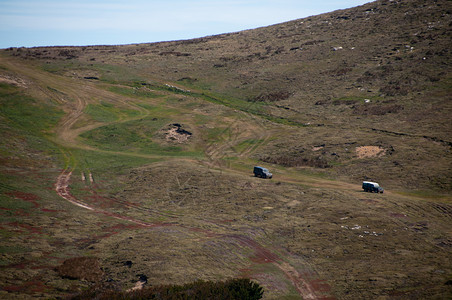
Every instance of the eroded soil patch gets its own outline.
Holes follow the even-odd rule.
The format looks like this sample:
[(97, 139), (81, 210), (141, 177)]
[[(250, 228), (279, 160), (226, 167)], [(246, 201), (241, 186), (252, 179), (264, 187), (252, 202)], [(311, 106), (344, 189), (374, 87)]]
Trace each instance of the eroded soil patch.
[(166, 140), (169, 142), (183, 143), (187, 142), (192, 135), (192, 133), (182, 128), (182, 125), (178, 124), (179, 123), (175, 123), (168, 126), (170, 127), (166, 133)]
[(377, 157), (385, 155), (385, 149), (378, 146), (362, 146), (360, 147), (356, 147), (355, 152), (356, 150), (356, 154), (360, 159), (364, 158), (368, 158)]

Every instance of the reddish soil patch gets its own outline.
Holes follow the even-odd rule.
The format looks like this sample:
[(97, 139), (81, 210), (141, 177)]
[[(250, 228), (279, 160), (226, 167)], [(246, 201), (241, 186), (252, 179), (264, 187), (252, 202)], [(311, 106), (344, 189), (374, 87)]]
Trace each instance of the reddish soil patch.
[(89, 190), (91, 191), (92, 195), (85, 198), (85, 199), (90, 201), (88, 202), (94, 205), (98, 208), (104, 208), (102, 209), (118, 206), (118, 204), (115, 200), (107, 198), (103, 196), (98, 194), (94, 189)]
[(6, 195), (25, 201), (30, 202), (34, 205), (34, 208), (36, 208), (40, 206), (37, 201), (39, 199), (40, 199), (39, 197), (33, 194), (29, 193), (28, 193), (17, 191), (13, 192), (6, 193)]
[(6, 225), (18, 228), (22, 228), (28, 230), (30, 233), (35, 234), (42, 234), (42, 229), (40, 228), (35, 227), (30, 225), (17, 222), (13, 222), (11, 223), (7, 223)]
[[(325, 280), (317, 279), (312, 281), (311, 280), (310, 284), (314, 289), (320, 292), (327, 293), (328, 293), (331, 291), (331, 287), (330, 286)], [(327, 298), (330, 299), (334, 299), (332, 298)]]
[(280, 260), (280, 258), (275, 254), (266, 249), (258, 243), (255, 241), (248, 238), (244, 236), (236, 235), (233, 235), (229, 237), (233, 238), (239, 242), (242, 246), (246, 246), (255, 251), (255, 256), (249, 258), (254, 262), (257, 263), (273, 263)]
[(28, 268), (29, 263), (30, 263), (28, 260), (27, 262), (23, 262), (15, 264), (6, 265), (5, 268), (19, 269), (23, 269)]
[(22, 209), (17, 209), (19, 210), (14, 211), (14, 215), (17, 216), (28, 216), (31, 214), (27, 212)]
[(41, 293), (46, 292), (47, 288), (43, 282), (37, 281), (31, 281), (25, 283), (21, 285), (15, 285), (7, 286), (3, 287), (3, 290), (9, 292), (19, 292), (28, 294), (37, 293)]

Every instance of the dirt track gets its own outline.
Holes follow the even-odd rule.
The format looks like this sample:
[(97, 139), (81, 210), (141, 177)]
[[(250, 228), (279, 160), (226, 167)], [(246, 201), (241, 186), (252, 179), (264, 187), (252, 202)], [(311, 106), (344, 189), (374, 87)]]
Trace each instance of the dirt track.
[[(83, 117), (84, 109), (89, 102), (90, 96), (116, 98), (115, 101), (125, 102), (121, 99), (118, 99), (116, 95), (112, 95), (103, 91), (99, 91), (89, 83), (82, 89), (76, 91), (70, 88), (71, 84), (58, 82), (59, 78), (54, 78), (45, 74), (39, 77), (39, 73), (33, 73), (37, 80), (42, 79), (49, 85), (58, 84), (58, 89), (64, 91), (66, 99), (59, 99), (66, 104), (65, 106), (67, 111), (66, 115), (60, 123), (56, 131), (58, 139), (62, 145), (87, 149), (96, 150), (91, 147), (82, 144), (76, 139), (80, 134), (84, 132), (95, 128), (104, 124), (93, 124), (75, 129), (72, 127)], [(304, 275), (300, 273), (293, 267), (275, 254), (266, 249), (258, 243), (244, 236), (234, 235), (225, 238), (233, 238), (240, 244), (252, 250), (257, 257), (263, 257), (265, 263), (272, 263), (285, 274), (292, 283), (303, 299), (325, 299), (329, 297), (323, 292), (319, 292), (309, 283), (318, 280), (312, 271), (307, 272), (303, 271)], [(130, 217), (109, 212), (92, 206), (78, 199), (71, 194), (69, 186), (74, 167), (66, 168), (58, 177), (55, 184), (55, 190), (60, 197), (79, 207), (83, 208), (95, 213), (109, 216), (116, 219), (123, 220), (145, 227), (168, 226), (160, 223), (148, 223)], [(235, 138), (220, 146), (210, 145), (207, 151), (210, 160), (214, 161), (223, 157), (225, 152), (241, 140), (239, 128), (234, 128)], [(265, 130), (255, 131), (257, 138), (263, 142), (269, 137)], [(253, 145), (241, 151), (240, 156), (246, 155), (258, 147), (258, 145)], [(249, 114), (244, 114), (243, 117), (250, 118)], [(207, 235), (216, 234), (213, 232), (206, 232)], [(73, 99), (69, 102), (67, 99)]]
[[(287, 258), (280, 257), (250, 238), (240, 235), (219, 235), (214, 232), (205, 231), (204, 234), (210, 237), (215, 236), (229, 240), (232, 239), (243, 246), (253, 251), (253, 257), (263, 263), (270, 263), (274, 265), (283, 272), (292, 283), (300, 295), (304, 299), (334, 299), (325, 294), (325, 290), (329, 290), (328, 284), (323, 283), (321, 292), (311, 283), (318, 283), (319, 280), (313, 271), (304, 270), (302, 274), (287, 262)], [(177, 226), (173, 222), (172, 224), (152, 223), (148, 223), (126, 216), (113, 213), (93, 207), (79, 200), (70, 193), (69, 182), (73, 171), (64, 170), (57, 179), (55, 186), (55, 190), (60, 197), (79, 207), (89, 210), (95, 213), (106, 215), (117, 219), (130, 222), (144, 227)]]

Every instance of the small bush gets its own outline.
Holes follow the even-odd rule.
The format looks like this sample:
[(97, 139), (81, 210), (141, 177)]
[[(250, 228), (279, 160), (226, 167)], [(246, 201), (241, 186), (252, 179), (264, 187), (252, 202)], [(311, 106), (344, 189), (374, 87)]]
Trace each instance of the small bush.
[(97, 258), (89, 257), (78, 257), (74, 258), (71, 258), (64, 261), (63, 264), (55, 268), (55, 270), (60, 276), (64, 278), (85, 280), (93, 282), (97, 282), (101, 280), (104, 274), (101, 268)]
[(248, 279), (232, 279), (224, 282), (198, 281), (182, 285), (164, 285), (149, 287), (130, 292), (118, 291), (109, 288), (105, 289), (97, 287), (91, 289), (71, 298), (73, 300), (92, 299), (107, 300), (120, 300), (157, 299), (164, 300), (173, 299), (171, 300), (182, 299), (209, 299), (222, 300), (245, 299), (254, 300), (261, 299), (263, 295), (263, 288)]

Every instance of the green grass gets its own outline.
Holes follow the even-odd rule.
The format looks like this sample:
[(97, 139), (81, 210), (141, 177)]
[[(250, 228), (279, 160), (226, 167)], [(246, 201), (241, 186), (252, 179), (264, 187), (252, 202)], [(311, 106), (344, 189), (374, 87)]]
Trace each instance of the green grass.
[(212, 128), (209, 128), (207, 134), (207, 139), (210, 141), (220, 141), (225, 140), (225, 138), (230, 136), (231, 132), (230, 128), (226, 127), (227, 128), (221, 127), (216, 127)]
[(263, 141), (259, 139), (249, 139), (244, 141), (243, 141), (235, 146), (234, 145), (234, 150), (238, 152), (240, 152), (252, 146), (254, 146)]
[[(186, 153), (182, 147), (178, 146), (164, 146), (154, 141), (160, 129), (171, 121), (170, 117), (174, 117), (178, 112), (171, 109), (165, 109), (158, 107), (143, 104), (140, 106), (150, 110), (151, 115), (145, 118), (107, 125), (84, 133), (81, 136), (87, 144), (91, 145), (103, 150), (116, 151), (135, 153), (167, 155), (199, 155), (199, 153)], [(108, 110), (112, 110), (114, 108), (102, 108), (100, 115), (104, 113), (106, 114)]]
[(138, 87), (128, 87), (112, 86), (108, 88), (108, 90), (117, 94), (118, 94), (130, 97), (151, 98), (156, 98), (163, 97), (163, 95), (157, 93), (149, 90), (142, 89)]
[(113, 104), (102, 101), (100, 104), (88, 104), (85, 109), (85, 113), (86, 113), (93, 119), (99, 122), (110, 123), (118, 120), (124, 118), (132, 118), (140, 115), (140, 112), (137, 110), (120, 108), (113, 105)]
[(137, 75), (134, 69), (129, 68), (121, 66), (105, 64), (94, 64), (88, 68), (101, 72), (102, 75), (100, 79), (105, 82), (113, 83), (128, 82), (138, 82), (144, 80), (139, 76)]
[(78, 71), (85, 72), (94, 71), (100, 74), (100, 81), (109, 83), (130, 82), (138, 82), (143, 80), (141, 77), (135, 74), (133, 69), (128, 68), (120, 66), (113, 65), (101, 63), (89, 63), (79, 62), (75, 60), (56, 60), (51, 63), (45, 63), (41, 65), (41, 69), (48, 72), (56, 74), (60, 74), (69, 71)]
[(128, 169), (152, 163), (159, 160), (156, 158), (148, 158), (131, 155), (127, 155), (113, 154), (96, 151), (94, 151), (75, 149), (77, 150), (71, 150), (71, 154), (75, 157), (77, 167), (82, 170), (88, 170), (96, 174), (103, 174), (104, 177), (113, 177), (116, 175), (126, 173)]
[(16, 128), (34, 134), (40, 134), (47, 132), (56, 125), (64, 113), (56, 107), (48, 104), (39, 103), (33, 98), (19, 93), (17, 89), (11, 87), (0, 83), (0, 114), (6, 122), (8, 126)]
[(11, 197), (0, 195), (0, 207), (4, 209), (13, 210), (27, 210), (33, 207), (34, 206), (32, 203), (24, 201), (19, 199), (15, 199)]
[(44, 63), (41, 65), (41, 69), (50, 73), (59, 73), (64, 71), (68, 69), (72, 69), (79, 68), (80, 64), (76, 64), (72, 61), (60, 60), (55, 60), (50, 64)]
[(19, 246), (0, 246), (0, 253), (4, 254), (5, 253), (11, 254), (14, 253), (21, 253), (30, 251), (30, 249), (25, 247)]
[(119, 117), (117, 113), (113, 111), (114, 107), (113, 108), (106, 105), (102, 103), (101, 105), (88, 104), (85, 109), (85, 113), (95, 120), (101, 122), (112, 122), (116, 121), (120, 118)]
[(362, 95), (356, 95), (358, 96), (353, 95), (349, 96), (345, 96), (333, 99), (333, 104), (340, 105), (340, 104), (344, 104), (349, 105), (357, 103), (365, 103), (365, 99), (369, 99), (371, 104), (382, 100), (383, 98), (379, 96), (365, 95), (366, 94)]
[(92, 130), (81, 135), (82, 137), (86, 139), (89, 144), (100, 148), (101, 149), (119, 151), (133, 151), (139, 150), (139, 152), (150, 153), (145, 149), (153, 148), (154, 146), (151, 138), (155, 131), (164, 124), (165, 120), (157, 120), (153, 122), (149, 120), (144, 121), (143, 120), (131, 121), (123, 123), (118, 123), (105, 126)]
[[(216, 104), (243, 111), (263, 118), (275, 123), (300, 127), (305, 127), (306, 125), (293, 120), (274, 116), (266, 112), (268, 104), (264, 102), (252, 102), (232, 97), (225, 97), (223, 95), (204, 92), (193, 92), (185, 89), (167, 85), (146, 83), (142, 81), (134, 82), (122, 82), (122, 84), (137, 88), (144, 86), (148, 87), (153, 90), (164, 91), (174, 94), (185, 95)], [(115, 91), (126, 95), (140, 95), (139, 89), (121, 88), (117, 87)], [(172, 99), (176, 101), (176, 98)]]

